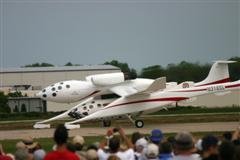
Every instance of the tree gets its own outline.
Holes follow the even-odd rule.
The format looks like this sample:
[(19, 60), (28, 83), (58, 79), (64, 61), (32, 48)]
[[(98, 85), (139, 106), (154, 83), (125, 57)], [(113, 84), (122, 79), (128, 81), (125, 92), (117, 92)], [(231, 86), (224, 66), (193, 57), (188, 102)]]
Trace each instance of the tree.
[(110, 65), (115, 66), (121, 69), (122, 72), (126, 75), (126, 79), (133, 79), (137, 77), (137, 75), (136, 70), (131, 68), (132, 69), (130, 69), (128, 64), (126, 63), (118, 62), (117, 60), (113, 60), (109, 62), (105, 62), (104, 64), (106, 65)]
[(69, 62), (64, 65), (65, 66), (72, 66), (74, 65), (70, 62)]
[(6, 95), (2, 92), (0, 92), (0, 112), (9, 113), (10, 113), (11, 110), (7, 103), (8, 103), (8, 96)]
[(140, 76), (140, 77), (145, 78), (155, 79), (160, 77), (165, 76), (165, 71), (163, 67), (159, 65), (152, 65), (154, 66), (150, 66), (142, 69)]
[(232, 81), (235, 81), (240, 79), (240, 57), (233, 57), (228, 60), (236, 61), (236, 63), (229, 64), (229, 71), (230, 77)]
[(14, 92), (12, 92), (8, 93), (8, 96), (11, 97), (24, 97), (25, 96), (26, 98), (26, 94), (24, 95), (22, 95), (22, 92), (18, 91)]
[(53, 64), (42, 62), (44, 63), (36, 63), (23, 66), (25, 67), (53, 67), (54, 65)]

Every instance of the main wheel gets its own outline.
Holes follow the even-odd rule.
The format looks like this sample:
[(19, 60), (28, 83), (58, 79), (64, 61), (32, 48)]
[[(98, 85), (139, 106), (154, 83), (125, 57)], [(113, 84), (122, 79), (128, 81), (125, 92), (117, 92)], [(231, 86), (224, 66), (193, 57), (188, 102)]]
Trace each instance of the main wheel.
[(144, 126), (144, 122), (141, 120), (136, 120), (135, 122), (135, 126), (138, 128), (142, 128)]
[(103, 127), (110, 127), (111, 125), (111, 120), (103, 120)]

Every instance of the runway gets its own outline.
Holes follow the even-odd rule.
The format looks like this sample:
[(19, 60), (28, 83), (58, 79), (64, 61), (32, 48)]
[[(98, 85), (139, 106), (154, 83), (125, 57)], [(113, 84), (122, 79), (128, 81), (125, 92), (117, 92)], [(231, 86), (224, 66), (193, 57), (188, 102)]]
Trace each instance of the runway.
[[(128, 126), (124, 127), (125, 126), (122, 126), (127, 134), (131, 134), (135, 131), (138, 131), (142, 133), (146, 134), (150, 133), (152, 129), (156, 128), (160, 129), (165, 133), (176, 133), (181, 131), (198, 132), (203, 132), (224, 131), (232, 131), (234, 130), (240, 125), (239, 122), (209, 122), (207, 123), (172, 123), (147, 125), (143, 128), (136, 128)], [(28, 136), (30, 136), (34, 138), (43, 138), (52, 137), (54, 132), (54, 128), (50, 128), (52, 129), (36, 129), (16, 130), (12, 130), (0, 131), (0, 140), (9, 139), (19, 139), (24, 138)], [(83, 128), (71, 130), (69, 132), (70, 137), (71, 137), (78, 134), (84, 136), (101, 136), (105, 134), (107, 129), (108, 128), (98, 127), (85, 127)]]

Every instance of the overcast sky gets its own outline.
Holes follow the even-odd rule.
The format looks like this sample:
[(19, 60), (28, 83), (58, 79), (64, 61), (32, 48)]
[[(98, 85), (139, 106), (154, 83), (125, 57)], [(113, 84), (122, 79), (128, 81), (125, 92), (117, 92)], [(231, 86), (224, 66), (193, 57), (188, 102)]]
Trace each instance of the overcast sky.
[(240, 4), (239, 0), (83, 0), (0, 0), (1, 30), (1, 67), (17, 67), (38, 62), (46, 62), (58, 65), (63, 65), (70, 61), (75, 64), (100, 64), (115, 59), (127, 63), (138, 70), (149, 65), (159, 64), (165, 66), (170, 63), (178, 63), (183, 60), (204, 63), (219, 59), (227, 59), (233, 56), (240, 56)]

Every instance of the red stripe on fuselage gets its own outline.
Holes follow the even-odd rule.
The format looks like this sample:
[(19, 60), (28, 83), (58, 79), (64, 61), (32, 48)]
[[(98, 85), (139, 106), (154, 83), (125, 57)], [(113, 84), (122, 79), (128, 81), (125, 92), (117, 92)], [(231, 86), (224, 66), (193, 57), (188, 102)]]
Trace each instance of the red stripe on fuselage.
[(84, 97), (80, 99), (80, 101), (89, 97), (101, 91), (99, 90), (97, 90)]
[(172, 92), (190, 92), (201, 91), (205, 91), (207, 89), (196, 89), (194, 90), (193, 88), (192, 90), (188, 90), (174, 91), (169, 91)]
[(230, 78), (226, 78), (221, 80), (220, 80), (208, 83), (196, 86), (194, 87), (205, 86), (206, 85), (210, 85), (217, 84), (230, 82)]
[(233, 85), (225, 86), (225, 88), (229, 88), (240, 87), (240, 84), (235, 84)]
[(167, 101), (179, 101), (189, 99), (185, 97), (171, 97), (169, 98), (161, 98), (151, 99), (139, 100), (130, 102), (122, 103), (110, 106), (105, 109), (118, 106), (132, 104), (141, 103), (152, 102)]

